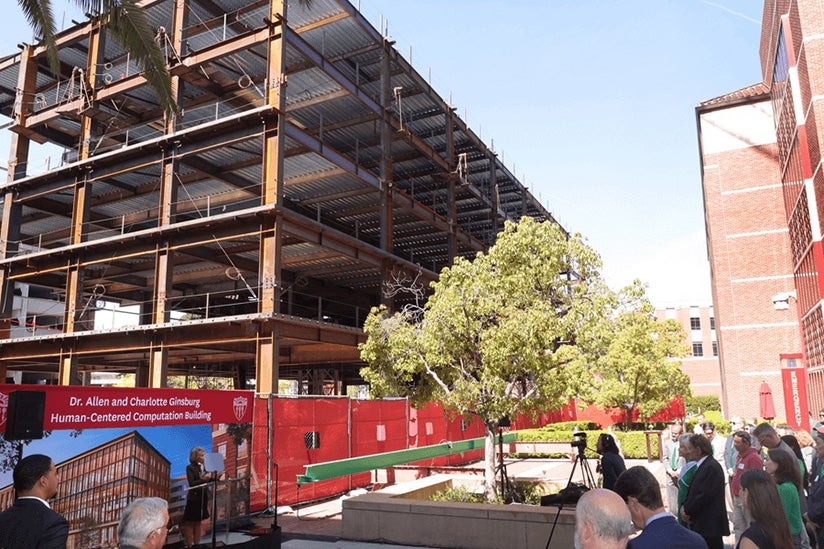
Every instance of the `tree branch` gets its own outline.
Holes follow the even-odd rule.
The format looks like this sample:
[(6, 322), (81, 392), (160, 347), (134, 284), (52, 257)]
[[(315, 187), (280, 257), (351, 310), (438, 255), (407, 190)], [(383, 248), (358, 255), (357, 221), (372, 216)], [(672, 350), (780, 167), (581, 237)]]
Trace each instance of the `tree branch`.
[(449, 388), (441, 379), (437, 374), (427, 363), (424, 358), (423, 364), (424, 362), (424, 367), (426, 371), (432, 378), (442, 389), (446, 394), (450, 394), (452, 392)]

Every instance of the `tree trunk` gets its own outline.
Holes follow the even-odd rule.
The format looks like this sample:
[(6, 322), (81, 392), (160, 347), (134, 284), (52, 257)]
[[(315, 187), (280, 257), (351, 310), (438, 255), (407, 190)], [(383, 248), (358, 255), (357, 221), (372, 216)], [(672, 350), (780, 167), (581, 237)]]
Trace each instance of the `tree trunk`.
[(485, 494), (488, 500), (493, 500), (496, 496), (496, 489), (497, 481), (495, 473), (496, 465), (496, 446), (497, 422), (485, 422), (485, 471), (484, 480)]

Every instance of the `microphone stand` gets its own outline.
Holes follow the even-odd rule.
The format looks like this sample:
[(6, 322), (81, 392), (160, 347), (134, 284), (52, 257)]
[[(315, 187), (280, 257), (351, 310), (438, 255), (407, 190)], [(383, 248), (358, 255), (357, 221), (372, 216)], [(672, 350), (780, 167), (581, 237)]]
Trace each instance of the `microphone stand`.
[(214, 549), (216, 546), (216, 529), (217, 491), (217, 479), (218, 473), (213, 471), (211, 481), (213, 489), (212, 494), (211, 511), (212, 527), (211, 548)]

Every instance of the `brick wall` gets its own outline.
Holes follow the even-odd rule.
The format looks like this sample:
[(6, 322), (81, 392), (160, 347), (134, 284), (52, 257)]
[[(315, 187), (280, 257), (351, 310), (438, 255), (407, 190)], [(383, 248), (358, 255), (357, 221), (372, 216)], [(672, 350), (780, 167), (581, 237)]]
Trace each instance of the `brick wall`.
[[(782, 111), (774, 125), (779, 147), (779, 171), (785, 190), (789, 234), (796, 260), (794, 264), (805, 356), (810, 378), (816, 388), (809, 389), (810, 405), (814, 411), (824, 406), (824, 397), (820, 390), (824, 380), (824, 316), (822, 312), (824, 261), (822, 250), (822, 233), (824, 229), (824, 177), (821, 170), (821, 147), (824, 129), (824, 110), (819, 99), (824, 92), (824, 6), (819, 0), (767, 0), (765, 4), (764, 25), (762, 29), (761, 54), (765, 77), (770, 87), (773, 105)], [(786, 71), (774, 70), (782, 56), (786, 57)], [(786, 47), (781, 51), (782, 36)]]
[[(690, 385), (693, 395), (699, 396), (708, 395), (716, 395), (720, 397), (722, 385), (720, 374), (718, 357), (713, 355), (713, 348), (712, 344), (716, 339), (716, 331), (711, 329), (713, 311), (712, 307), (702, 306), (700, 307), (685, 307), (662, 309), (656, 310), (656, 317), (660, 320), (673, 319), (678, 321), (686, 334), (686, 342), (689, 349), (693, 349), (693, 343), (701, 343), (703, 348), (703, 356), (695, 356), (691, 354), (682, 359), (681, 369), (690, 379)], [(691, 330), (691, 317), (698, 317), (700, 324), (700, 330)]]
[(794, 290), (793, 273), (783, 191), (778, 168), (777, 149), (770, 97), (757, 93), (748, 100), (717, 104), (707, 109), (699, 108), (699, 129), (701, 140), (705, 213), (719, 351), (722, 404), (726, 415), (758, 416), (758, 390), (763, 381), (772, 387), (777, 413), (782, 416), (784, 408), (780, 372), (780, 355), (801, 352), (799, 324), (795, 300), (790, 299), (788, 310), (776, 310), (771, 296)]

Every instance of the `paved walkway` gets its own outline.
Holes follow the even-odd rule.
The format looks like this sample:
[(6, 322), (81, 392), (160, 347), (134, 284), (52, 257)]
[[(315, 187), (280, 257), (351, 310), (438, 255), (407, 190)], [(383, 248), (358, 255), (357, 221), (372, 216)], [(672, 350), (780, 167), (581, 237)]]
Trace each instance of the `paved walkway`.
[[(362, 549), (366, 548), (403, 549), (411, 546), (403, 546), (342, 540), (342, 502), (347, 496), (302, 507), (298, 509), (282, 508), (276, 522), (282, 531), (282, 547), (289, 549)], [(507, 461), (507, 472), (510, 477), (532, 478), (537, 477), (556, 481), (564, 486), (573, 472), (572, 481), (582, 482), (584, 478), (581, 465), (567, 460), (531, 459), (514, 459)], [(664, 487), (664, 473), (662, 464), (657, 462), (649, 463), (645, 460), (626, 460), (626, 466), (646, 465)], [(228, 545), (239, 543), (250, 538), (234, 533), (228, 535), (219, 533), (217, 537), (218, 543)], [(259, 516), (253, 520), (259, 528), (268, 528), (272, 526), (273, 516)], [(725, 540), (728, 548), (734, 546), (732, 536)], [(591, 460), (588, 465), (595, 475), (595, 460)], [(202, 541), (208, 544), (212, 540), (205, 535)]]

